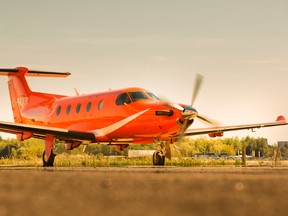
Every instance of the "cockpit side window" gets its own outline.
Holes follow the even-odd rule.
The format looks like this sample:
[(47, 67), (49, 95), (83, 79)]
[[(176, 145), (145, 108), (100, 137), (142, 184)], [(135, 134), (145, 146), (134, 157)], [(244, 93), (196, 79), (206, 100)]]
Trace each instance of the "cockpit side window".
[(154, 94), (151, 92), (145, 92), (154, 100), (160, 100), (160, 98), (159, 98)]
[(148, 95), (147, 95), (143, 92), (129, 92), (129, 93), (131, 97), (133, 102), (141, 100), (144, 100), (149, 99)]
[(123, 93), (119, 95), (116, 100), (116, 105), (120, 105), (129, 104), (131, 103), (131, 99), (130, 99), (128, 94), (127, 93)]

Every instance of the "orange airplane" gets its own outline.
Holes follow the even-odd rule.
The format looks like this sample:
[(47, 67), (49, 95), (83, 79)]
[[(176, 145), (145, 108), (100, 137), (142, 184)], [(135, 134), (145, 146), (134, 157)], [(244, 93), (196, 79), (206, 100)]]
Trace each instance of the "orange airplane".
[(0, 75), (4, 76), (8, 76), (8, 84), (10, 95), (12, 109), (14, 117), (14, 123), (0, 121), (0, 131), (15, 134), (18, 140), (22, 141), (33, 137), (45, 140), (45, 150), (43, 153), (43, 166), (53, 166), (55, 155), (53, 151), (53, 141), (57, 139), (65, 142), (66, 149), (71, 150), (81, 145), (87, 145), (91, 143), (102, 144), (115, 145), (116, 150), (120, 151), (126, 148), (131, 144), (157, 143), (157, 149), (153, 156), (153, 165), (164, 165), (165, 161), (165, 157), (171, 159), (170, 145), (182, 138), (184, 136), (189, 136), (207, 134), (211, 137), (223, 136), (223, 132), (238, 130), (287, 125), (286, 119), (280, 115), (275, 122), (267, 123), (232, 126), (215, 126), (208, 128), (188, 130), (196, 117), (208, 123), (213, 123), (214, 121), (199, 115), (193, 105), (202, 81), (202, 77), (198, 75), (191, 105), (179, 104), (163, 101), (152, 93), (141, 88), (129, 88), (85, 95), (67, 96), (36, 92), (31, 91), (25, 77), (27, 76), (46, 77), (67, 77), (71, 73), (48, 72), (28, 70), (26, 67), (18, 67), (14, 69), (0, 69)]

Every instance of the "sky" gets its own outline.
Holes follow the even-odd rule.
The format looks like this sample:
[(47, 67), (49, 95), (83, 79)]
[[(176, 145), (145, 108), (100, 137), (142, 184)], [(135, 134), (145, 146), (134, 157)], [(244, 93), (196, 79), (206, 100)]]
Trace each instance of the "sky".
[[(288, 0), (245, 0), (241, 1), (231, 0), (120, 0), (81, 0), (52, 0), (48, 1), (36, 0), (17, 1), (13, 0), (0, 0), (1, 11), (0, 16), (0, 68), (14, 68), (18, 66), (24, 66), (34, 70), (67, 71), (73, 74), (66, 79), (46, 78), (29, 78), (30, 87), (36, 91), (74, 95), (74, 87), (82, 94), (135, 86), (145, 88), (174, 102), (190, 104), (196, 74), (202, 74), (205, 78), (200, 92), (194, 105), (199, 113), (218, 120), (224, 125), (234, 125), (275, 121), (278, 115), (288, 116), (287, 82), (288, 78)], [(225, 133), (225, 137), (241, 136), (265, 137), (271, 145), (279, 141), (288, 141), (288, 126), (261, 129), (255, 133), (249, 131)], [(13, 119), (7, 86), (7, 78), (0, 76), (0, 90), (1, 98), (0, 121), (13, 121)], [(196, 122), (191, 128), (208, 126)], [(0, 136), (7, 137), (5, 133)]]

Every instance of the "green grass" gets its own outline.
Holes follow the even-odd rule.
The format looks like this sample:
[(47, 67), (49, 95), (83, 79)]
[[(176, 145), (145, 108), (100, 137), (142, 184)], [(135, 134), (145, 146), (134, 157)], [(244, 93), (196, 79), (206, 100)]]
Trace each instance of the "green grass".
[[(105, 157), (101, 154), (96, 156), (82, 154), (76, 155), (64, 154), (58, 154), (55, 160), (54, 166), (59, 167), (110, 167), (133, 166), (152, 166), (152, 157), (136, 158), (131, 158), (119, 157), (115, 156)], [(225, 159), (214, 160), (204, 159), (206, 160), (187, 158), (172, 158), (172, 160), (166, 159), (165, 166), (179, 166), (186, 167), (209, 166), (236, 166), (241, 165), (241, 162), (232, 160), (223, 160)], [(14, 166), (42, 167), (42, 158), (26, 159), (16, 159), (0, 158), (0, 165)]]
[(43, 166), (42, 164), (42, 160), (41, 158), (33, 159), (34, 160), (17, 159), (11, 158), (13, 159), (7, 158), (1, 158), (0, 161), (0, 165), (5, 166), (19, 166), (32, 167), (36, 167)]

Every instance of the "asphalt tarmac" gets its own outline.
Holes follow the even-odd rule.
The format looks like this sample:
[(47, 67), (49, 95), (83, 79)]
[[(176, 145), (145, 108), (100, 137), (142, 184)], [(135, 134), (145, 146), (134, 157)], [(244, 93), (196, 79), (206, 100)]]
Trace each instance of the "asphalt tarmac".
[(48, 168), (0, 167), (0, 216), (20, 216), (73, 215), (118, 215), (163, 215), (167, 216), (172, 215), (230, 215), (287, 215), (288, 209), (287, 199), (288, 191), (288, 167), (243, 168), (239, 167), (194, 168), (164, 167), (132, 167), (110, 168)]

